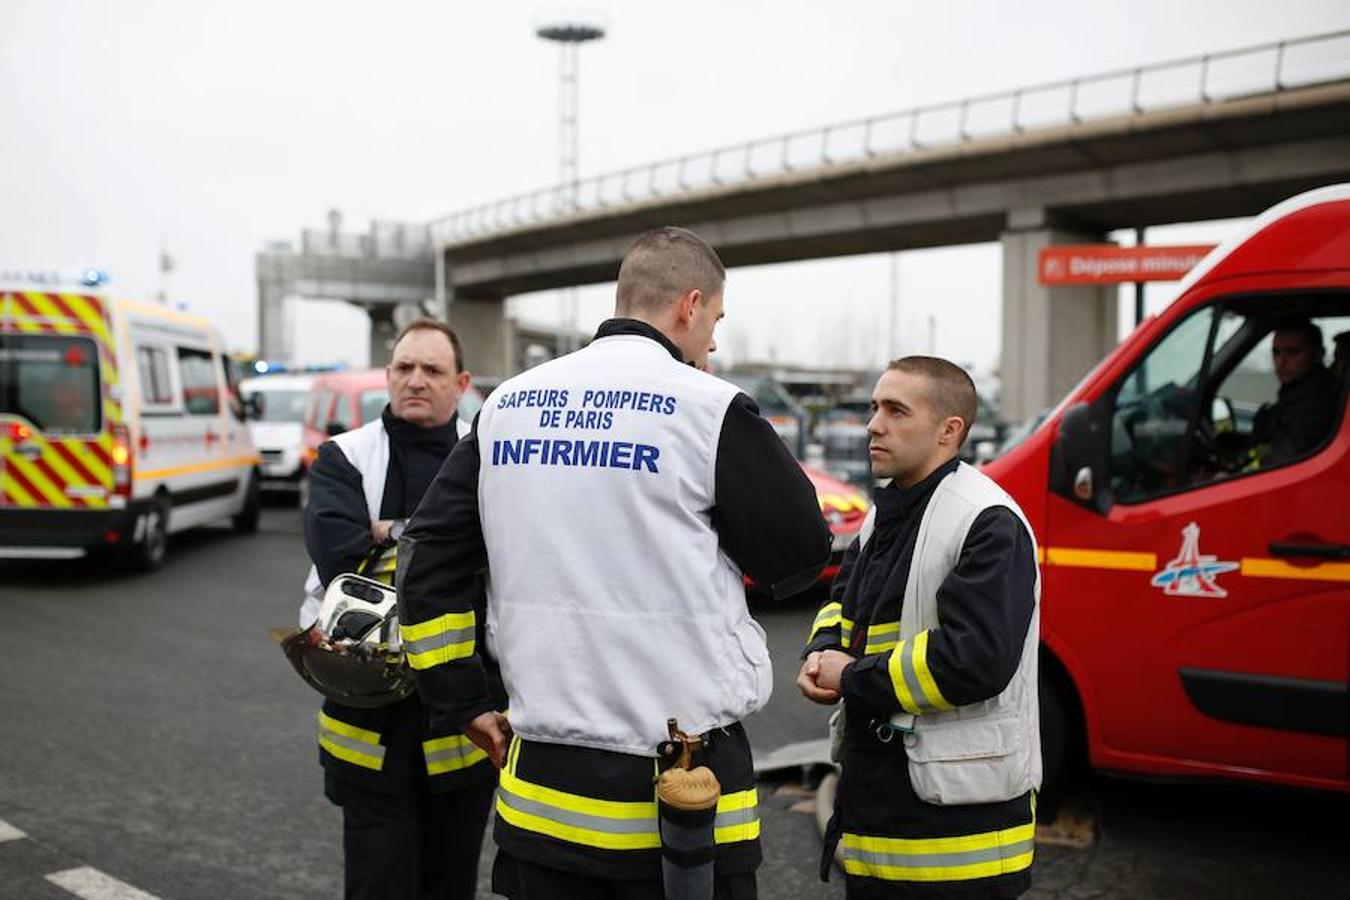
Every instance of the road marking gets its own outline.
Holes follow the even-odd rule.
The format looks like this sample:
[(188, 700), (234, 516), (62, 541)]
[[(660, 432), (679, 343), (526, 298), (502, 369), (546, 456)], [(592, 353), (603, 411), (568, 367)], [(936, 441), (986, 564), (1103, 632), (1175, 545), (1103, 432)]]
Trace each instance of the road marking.
[(0, 842), (4, 842), (19, 839), (26, 837), (25, 833), (19, 829), (0, 819)]
[(80, 867), (46, 875), (46, 880), (85, 900), (159, 900), (155, 896), (137, 889), (91, 867)]

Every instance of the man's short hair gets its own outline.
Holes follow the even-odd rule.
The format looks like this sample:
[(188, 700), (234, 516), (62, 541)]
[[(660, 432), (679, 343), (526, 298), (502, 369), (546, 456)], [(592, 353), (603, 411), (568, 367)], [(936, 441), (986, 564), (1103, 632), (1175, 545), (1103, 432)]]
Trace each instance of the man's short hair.
[(405, 336), (414, 331), (427, 330), (440, 332), (448, 339), (453, 349), (455, 360), (455, 370), (457, 374), (466, 371), (465, 359), (461, 342), (457, 334), (449, 325), (442, 321), (428, 317), (422, 317), (411, 322), (402, 329), (395, 338), (391, 346), (391, 352)]
[(639, 236), (625, 255), (619, 270), (615, 309), (616, 315), (628, 317), (659, 312), (670, 302), (692, 290), (698, 290), (706, 297), (713, 297), (722, 291), (725, 280), (725, 266), (711, 246), (691, 231), (683, 228), (668, 226), (649, 231)]
[(888, 370), (924, 377), (930, 385), (927, 396), (939, 418), (960, 417), (964, 425), (958, 445), (963, 444), (976, 420), (978, 408), (978, 395), (972, 379), (964, 369), (944, 359), (927, 356), (910, 356), (892, 361), (888, 366)]
[(1277, 321), (1272, 329), (1272, 335), (1276, 332), (1298, 334), (1306, 345), (1311, 347), (1317, 355), (1324, 355), (1325, 349), (1322, 330), (1319, 326), (1306, 318), (1288, 318)]

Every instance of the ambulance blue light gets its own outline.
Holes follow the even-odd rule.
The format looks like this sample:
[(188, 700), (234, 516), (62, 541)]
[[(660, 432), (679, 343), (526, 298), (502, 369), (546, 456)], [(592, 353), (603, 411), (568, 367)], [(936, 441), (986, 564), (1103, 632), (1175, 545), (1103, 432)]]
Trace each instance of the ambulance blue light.
[(80, 282), (83, 286), (90, 287), (98, 287), (109, 283), (110, 279), (109, 275), (105, 272), (101, 270), (91, 268), (85, 270), (81, 275)]
[(256, 360), (254, 364), (255, 372), (259, 374), (266, 374), (270, 369), (269, 363), (264, 360)]

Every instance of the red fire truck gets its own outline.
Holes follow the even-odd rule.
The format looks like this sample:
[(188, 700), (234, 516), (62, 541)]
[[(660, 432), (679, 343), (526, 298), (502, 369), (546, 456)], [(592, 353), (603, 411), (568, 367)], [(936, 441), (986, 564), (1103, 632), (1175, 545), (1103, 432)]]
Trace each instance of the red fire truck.
[(1043, 562), (1042, 726), (1048, 776), (1079, 748), (1095, 769), (1153, 775), (1221, 777), (1350, 792), (1347, 763), (1347, 681), (1350, 677), (1350, 432), (1345, 413), (1345, 354), (1350, 343), (1350, 184), (1305, 193), (1270, 209), (1241, 234), (1214, 250), (1182, 281), (1177, 301), (1141, 326), (1077, 386), (1026, 440), (984, 469), (1015, 496), (1036, 528)]

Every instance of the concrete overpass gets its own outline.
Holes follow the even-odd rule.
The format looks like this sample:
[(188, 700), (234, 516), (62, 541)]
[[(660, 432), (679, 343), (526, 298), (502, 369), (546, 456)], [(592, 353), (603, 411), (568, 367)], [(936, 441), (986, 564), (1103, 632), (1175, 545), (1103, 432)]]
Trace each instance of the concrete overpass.
[[(580, 209), (564, 214), (563, 185), (472, 209), (431, 223), (444, 258), (444, 289), (455, 315), (490, 324), (503, 298), (516, 293), (612, 280), (632, 236), (658, 224), (683, 224), (711, 240), (729, 267), (997, 240), (1003, 246), (1003, 402), (1005, 414), (1018, 419), (1055, 401), (1117, 342), (1115, 290), (1094, 287), (1046, 288), (1036, 282), (1036, 252), (1048, 244), (1100, 241), (1112, 229), (1255, 214), (1277, 201), (1307, 188), (1350, 179), (1350, 31), (1036, 86), (760, 140), (599, 176), (576, 185)], [(501, 342), (489, 329), (480, 338)]]
[(283, 347), (278, 299), (287, 292), (350, 299), (372, 314), (372, 360), (383, 360), (393, 306), (424, 294), (422, 309), (445, 310), (473, 350), (476, 372), (509, 375), (519, 366), (520, 342), (504, 312), (504, 298), (517, 293), (613, 280), (623, 252), (636, 233), (659, 224), (681, 224), (711, 240), (730, 267), (997, 240), (1003, 247), (1003, 408), (1007, 416), (1020, 419), (1055, 401), (1117, 342), (1115, 289), (1039, 286), (1036, 277), (1036, 253), (1049, 244), (1101, 241), (1112, 229), (1253, 214), (1302, 189), (1350, 179), (1350, 30), (1022, 88), (756, 140), (639, 166), (479, 206), (430, 222), (428, 243), (382, 251), (374, 238), (346, 250), (336, 234), (295, 251), (258, 254), (262, 348)]

